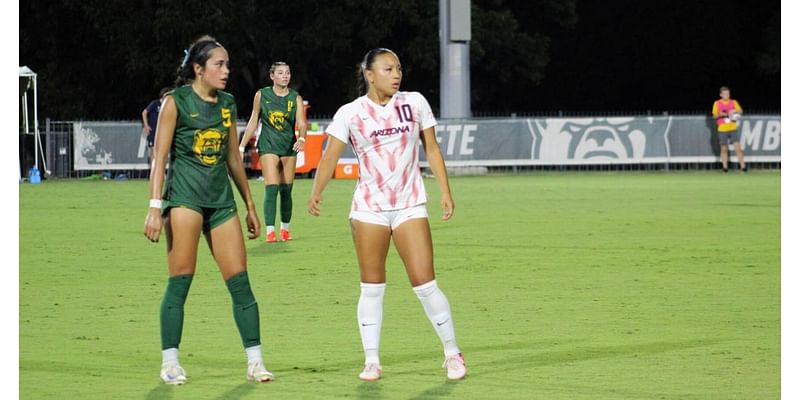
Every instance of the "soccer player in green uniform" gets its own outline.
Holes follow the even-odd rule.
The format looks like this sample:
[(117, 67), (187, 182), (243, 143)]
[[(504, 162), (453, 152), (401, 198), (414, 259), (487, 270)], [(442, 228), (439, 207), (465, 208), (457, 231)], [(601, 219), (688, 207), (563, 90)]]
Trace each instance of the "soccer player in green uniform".
[[(246, 222), (251, 240), (260, 236), (260, 225), (241, 160), (237, 153), (236, 106), (232, 95), (223, 91), (227, 83), (229, 72), (229, 59), (227, 51), (214, 38), (203, 36), (191, 45), (179, 69), (175, 89), (166, 96), (158, 121), (153, 170), (150, 179), (150, 206), (145, 222), (144, 234), (150, 241), (157, 242), (163, 227), (166, 232), (169, 276), (160, 311), (162, 351), (161, 379), (168, 384), (184, 384), (188, 378), (177, 357), (183, 328), (184, 306), (196, 267), (198, 243), (201, 231), (205, 237), (232, 298), (234, 319), (241, 336), (248, 362), (247, 379), (261, 382), (272, 381), (273, 375), (264, 367), (260, 343), (259, 310), (248, 279), (244, 239), (229, 179), (230, 175), (247, 207)], [(165, 182), (164, 175), (168, 155), (170, 164)]]
[[(280, 209), (281, 221), (280, 237), (284, 242), (292, 239), (289, 229), (292, 212), (292, 189), (298, 152), (303, 150), (307, 129), (306, 115), (303, 100), (297, 91), (288, 87), (291, 76), (290, 66), (282, 61), (271, 64), (269, 75), (274, 85), (263, 88), (256, 92), (252, 112), (239, 148), (241, 154), (260, 123), (261, 132), (257, 140), (257, 145), (265, 186), (264, 215), (267, 230), (266, 243), (276, 243), (275, 223), (278, 193), (280, 193), (281, 205)], [(295, 125), (299, 133), (295, 136)]]

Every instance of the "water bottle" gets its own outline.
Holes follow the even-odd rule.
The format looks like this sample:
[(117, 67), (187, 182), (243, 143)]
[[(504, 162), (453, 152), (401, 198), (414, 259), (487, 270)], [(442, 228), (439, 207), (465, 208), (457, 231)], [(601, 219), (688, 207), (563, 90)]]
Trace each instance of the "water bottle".
[(36, 166), (35, 165), (30, 169), (29, 174), (29, 182), (33, 184), (37, 184), (41, 182), (41, 179), (40, 172)]

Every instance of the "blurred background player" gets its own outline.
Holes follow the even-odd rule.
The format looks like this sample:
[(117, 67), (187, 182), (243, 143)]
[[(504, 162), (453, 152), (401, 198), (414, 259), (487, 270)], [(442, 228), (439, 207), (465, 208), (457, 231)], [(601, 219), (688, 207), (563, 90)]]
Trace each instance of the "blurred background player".
[[(161, 379), (168, 384), (184, 384), (188, 378), (177, 358), (182, 333), (184, 314), (183, 308), (195, 272), (199, 237), (203, 233), (232, 298), (234, 318), (248, 359), (247, 379), (261, 382), (273, 380), (272, 374), (264, 367), (261, 350), (258, 306), (251, 289), (247, 272), (244, 240), (229, 179), (230, 174), (247, 208), (246, 222), (251, 240), (259, 236), (260, 226), (241, 159), (237, 154), (236, 107), (233, 96), (223, 91), (229, 77), (229, 59), (227, 51), (211, 37), (203, 36), (192, 44), (179, 68), (176, 89), (167, 95), (160, 114), (152, 174), (150, 178), (150, 206), (145, 223), (145, 236), (157, 243), (163, 225), (167, 239), (169, 277), (161, 308), (160, 318), (162, 347)], [(164, 184), (164, 173), (167, 156), (171, 154), (169, 173)]]
[(720, 87), (720, 99), (714, 102), (712, 112), (717, 124), (721, 160), (724, 172), (728, 173), (729, 155), (728, 144), (733, 141), (734, 148), (741, 171), (748, 172), (740, 142), (740, 137), (738, 129), (738, 121), (742, 113), (742, 108), (736, 100), (730, 98), (730, 89), (726, 86)]
[[(255, 95), (252, 113), (240, 143), (239, 149), (241, 154), (260, 123), (261, 131), (256, 142), (265, 186), (264, 214), (266, 229), (266, 242), (271, 243), (277, 242), (275, 224), (278, 192), (281, 200), (280, 210), (281, 220), (280, 237), (284, 242), (292, 239), (289, 229), (292, 213), (292, 190), (298, 152), (303, 150), (306, 138), (307, 124), (303, 100), (297, 91), (288, 87), (291, 77), (290, 66), (282, 61), (271, 64), (268, 74), (274, 85), (260, 89)], [(299, 133), (295, 137), (295, 126)]]
[(366, 94), (339, 108), (326, 132), (332, 138), (319, 166), (308, 205), (309, 214), (319, 216), (323, 192), (347, 143), (351, 143), (359, 160), (359, 178), (351, 205), (350, 223), (360, 271), (361, 293), (358, 304), (357, 315), (365, 356), (365, 365), (358, 378), (369, 381), (379, 380), (382, 372), (379, 356), (379, 347), (386, 276), (385, 265), (389, 245), (392, 240), (404, 264), (411, 284), (444, 347), (445, 366), (449, 379), (461, 379), (467, 374), (464, 359), (456, 342), (454, 326), (448, 301), (435, 280), (431, 234), (426, 207), (426, 194), (419, 166), (418, 145), (420, 140), (441, 192), (442, 220), (452, 218), (454, 207), (444, 161), (435, 136), (436, 121), (427, 101), (419, 92), (399, 92), (402, 75), (400, 60), (390, 49), (379, 48), (368, 51), (359, 69), (359, 79), (368, 89)]
[(171, 89), (169, 88), (162, 88), (159, 94), (159, 98), (150, 102), (142, 112), (143, 132), (146, 136), (148, 155), (148, 166), (151, 167), (153, 147), (157, 128), (158, 117), (162, 103), (166, 95)]

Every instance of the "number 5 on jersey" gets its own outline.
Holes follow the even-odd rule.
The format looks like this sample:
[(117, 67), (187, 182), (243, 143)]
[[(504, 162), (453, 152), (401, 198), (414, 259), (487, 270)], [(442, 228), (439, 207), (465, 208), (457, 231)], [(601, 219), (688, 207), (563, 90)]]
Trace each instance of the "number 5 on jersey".
[(227, 108), (222, 108), (221, 111), (222, 120), (223, 126), (227, 128), (231, 126), (231, 110)]

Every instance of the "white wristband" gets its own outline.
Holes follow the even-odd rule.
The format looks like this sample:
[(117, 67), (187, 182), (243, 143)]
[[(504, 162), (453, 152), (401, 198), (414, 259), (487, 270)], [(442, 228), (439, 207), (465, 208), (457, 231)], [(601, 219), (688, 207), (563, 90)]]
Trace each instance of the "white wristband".
[(239, 148), (239, 152), (242, 152), (242, 154), (245, 150), (245, 146), (240, 146)]
[(296, 140), (299, 141), (305, 142), (306, 141), (305, 137), (300, 137)]
[(152, 208), (156, 208), (161, 209), (162, 205), (162, 200), (158, 199), (150, 199), (149, 203), (149, 207)]

